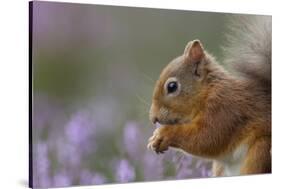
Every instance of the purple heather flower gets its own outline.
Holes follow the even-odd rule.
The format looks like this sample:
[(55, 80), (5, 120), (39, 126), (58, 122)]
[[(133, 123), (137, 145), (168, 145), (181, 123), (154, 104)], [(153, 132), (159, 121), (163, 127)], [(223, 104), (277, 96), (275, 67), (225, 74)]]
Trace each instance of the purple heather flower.
[(35, 148), (34, 161), (33, 159), (34, 165), (34, 171), (33, 175), (34, 179), (33, 178), (34, 184), (34, 186), (39, 187), (46, 187), (50, 186), (50, 180), (49, 175), (50, 163), (48, 159), (48, 147), (46, 143), (40, 142), (36, 144), (35, 143), (34, 150)]
[(86, 170), (82, 170), (80, 173), (80, 184), (83, 184), (88, 185), (93, 184), (92, 181), (93, 176), (92, 175), (90, 171)]
[(165, 153), (165, 159), (166, 161), (170, 161), (174, 164), (176, 169), (176, 173), (175, 178), (178, 179), (183, 179), (188, 178), (192, 175), (193, 171), (191, 166), (192, 164), (192, 156), (185, 154), (184, 154), (181, 152), (174, 150), (173, 150)]
[(95, 122), (91, 118), (88, 111), (83, 110), (85, 111), (79, 111), (73, 115), (69, 121), (66, 125), (65, 129), (66, 139), (67, 139), (66, 143), (70, 145), (67, 150), (71, 151), (74, 155), (80, 154), (80, 155), (94, 152), (96, 149), (96, 145), (94, 141), (93, 142), (94, 137), (96, 134), (96, 127)]
[(198, 176), (203, 177), (210, 177), (211, 175), (211, 169), (209, 165), (210, 165), (210, 162), (207, 162), (203, 160), (197, 160), (196, 167), (195, 169), (198, 170)]
[(81, 156), (83, 155), (81, 151), (80, 152), (80, 148), (75, 146), (68, 143), (63, 140), (58, 140), (57, 143), (56, 150), (58, 161), (59, 162), (61, 166), (67, 166), (65, 165), (72, 167), (77, 167), (80, 165), (81, 161)]
[(196, 169), (198, 169), (202, 167), (203, 165), (204, 167), (204, 162), (201, 160), (197, 160), (195, 166)]
[(36, 163), (37, 166), (36, 167), (37, 172), (41, 174), (47, 174), (49, 169), (50, 163), (49, 165), (48, 154), (48, 147), (46, 143), (40, 142), (36, 144), (35, 145), (35, 154), (34, 159)]
[(176, 178), (179, 179), (185, 179), (191, 177), (193, 173), (193, 170), (191, 166), (190, 165), (189, 161), (185, 161), (183, 157), (182, 160), (179, 162), (178, 163), (176, 173)]
[(159, 180), (163, 178), (164, 167), (163, 160), (163, 156), (157, 156), (155, 153), (148, 151), (144, 154), (143, 161), (143, 168), (144, 180), (146, 181)]
[(116, 173), (115, 178), (117, 182), (121, 182), (122, 183), (127, 182), (134, 181), (135, 177), (135, 172), (134, 167), (125, 159), (123, 159), (119, 161), (116, 166)]
[(201, 168), (201, 177), (211, 177), (212, 175), (212, 171), (205, 166)]
[(70, 121), (67, 123), (65, 132), (66, 132), (67, 139), (73, 144), (75, 145), (79, 145), (81, 144), (91, 136), (94, 132), (95, 126), (93, 122), (89, 119), (89, 117), (86, 112), (79, 111), (71, 117)]
[(93, 173), (88, 170), (82, 170), (80, 174), (80, 184), (89, 185), (94, 184), (98, 185), (99, 184), (104, 184), (106, 182), (106, 178), (102, 175), (98, 173)]
[(194, 167), (193, 165), (194, 172), (193, 177), (207, 177), (211, 176), (211, 171), (210, 162), (203, 160), (197, 159), (199, 160), (196, 160)]
[[(83, 185), (102, 184), (107, 182), (107, 178), (101, 173), (94, 172), (91, 170), (85, 170), (82, 168), (86, 166), (83, 161), (88, 162), (91, 157), (95, 158), (93, 151), (102, 152), (103, 148), (96, 148), (97, 142), (95, 137), (106, 131), (107, 134), (115, 134), (114, 125), (114, 119), (119, 119), (119, 114), (114, 111), (109, 112), (112, 119), (105, 119), (102, 115), (109, 111), (111, 106), (116, 108), (117, 105), (114, 106), (114, 100), (107, 102), (107, 105), (99, 104), (100, 109), (95, 108), (91, 110), (80, 110), (75, 113), (67, 120), (66, 115), (63, 108), (57, 105), (53, 99), (41, 95), (36, 102), (36, 113), (34, 117), (34, 121), (37, 137), (42, 136), (43, 132), (46, 132), (47, 140), (43, 142), (41, 138), (36, 138), (34, 146), (34, 187), (57, 187), (69, 186), (74, 183), (79, 183)], [(144, 140), (152, 133), (151, 129), (147, 130), (141, 130), (139, 123), (134, 121), (128, 121), (124, 127), (122, 135), (116, 136), (121, 139), (124, 147), (119, 149), (122, 155), (125, 149), (127, 159), (119, 159), (114, 168), (115, 172), (115, 180), (118, 182), (130, 182), (136, 179), (135, 166), (142, 169), (141, 172), (145, 181), (159, 180), (163, 179), (172, 178), (182, 179), (194, 177), (206, 177), (210, 176), (210, 168), (208, 162), (194, 159), (189, 155), (183, 154), (174, 150), (170, 150), (161, 155), (157, 155), (150, 151), (144, 149)], [(48, 159), (50, 154), (53, 154), (56, 162), (58, 163), (53, 177), (49, 174), (55, 170), (50, 170), (52, 161)], [(167, 163), (175, 168), (175, 175), (165, 176)], [(97, 124), (101, 129), (97, 130)], [(94, 114), (96, 119), (92, 118)], [(91, 160), (90, 163), (96, 163)]]
[(141, 136), (140, 133), (141, 133), (138, 127), (139, 127), (137, 123), (135, 122), (129, 122), (125, 125), (124, 129), (123, 138), (123, 142), (126, 150), (131, 158), (136, 159), (134, 160), (139, 159), (140, 145), (140, 140)]
[(193, 157), (189, 155), (185, 154), (177, 154), (179, 158), (177, 159), (175, 163), (176, 163), (176, 168), (177, 166), (176, 173), (176, 178), (179, 179), (184, 179), (192, 177), (192, 175), (194, 172), (193, 168), (192, 167), (192, 161)]
[(93, 184), (98, 184), (96, 185), (100, 184), (104, 184), (106, 182), (106, 178), (102, 175), (98, 173), (95, 173), (93, 176)]
[(178, 179), (184, 179), (189, 178), (192, 176), (193, 170), (191, 168), (185, 167), (180, 168), (182, 169), (177, 170), (176, 177)]
[(53, 178), (53, 187), (62, 187), (71, 186), (72, 182), (71, 180), (73, 179), (69, 177), (66, 173), (67, 172), (62, 171), (64, 172), (59, 172), (56, 174), (55, 175)]
[(182, 158), (184, 159), (181, 160), (185, 166), (191, 166), (193, 161), (193, 157), (191, 155), (183, 154), (182, 153)]

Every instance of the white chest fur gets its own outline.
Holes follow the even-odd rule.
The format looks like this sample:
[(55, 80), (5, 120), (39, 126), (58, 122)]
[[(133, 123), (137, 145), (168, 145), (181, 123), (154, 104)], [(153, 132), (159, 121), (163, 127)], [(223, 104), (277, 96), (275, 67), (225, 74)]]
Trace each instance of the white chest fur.
[(232, 152), (232, 153), (217, 160), (220, 163), (224, 166), (223, 175), (224, 176), (231, 176), (240, 175), (240, 170), (248, 150), (248, 146), (244, 144), (239, 146)]

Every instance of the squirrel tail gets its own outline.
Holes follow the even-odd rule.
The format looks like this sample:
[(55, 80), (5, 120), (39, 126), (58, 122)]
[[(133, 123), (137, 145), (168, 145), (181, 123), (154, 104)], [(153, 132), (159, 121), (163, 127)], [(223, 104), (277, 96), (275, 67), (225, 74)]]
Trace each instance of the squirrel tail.
[(231, 19), (231, 23), (229, 29), (226, 36), (227, 40), (227, 45), (223, 49), (225, 53), (225, 61), (226, 65), (231, 66), (239, 74), (244, 76), (248, 79), (253, 82), (258, 82), (258, 85), (270, 93), (269, 95), (271, 96), (271, 47), (272, 37), (271, 16), (239, 16)]

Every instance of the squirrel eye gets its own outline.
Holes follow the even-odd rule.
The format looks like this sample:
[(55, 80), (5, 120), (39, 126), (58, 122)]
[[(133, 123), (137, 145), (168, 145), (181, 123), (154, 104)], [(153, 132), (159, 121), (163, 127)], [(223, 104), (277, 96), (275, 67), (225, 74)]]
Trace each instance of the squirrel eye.
[(178, 87), (178, 83), (176, 81), (172, 81), (168, 83), (167, 88), (168, 93), (172, 93), (176, 91), (177, 91)]

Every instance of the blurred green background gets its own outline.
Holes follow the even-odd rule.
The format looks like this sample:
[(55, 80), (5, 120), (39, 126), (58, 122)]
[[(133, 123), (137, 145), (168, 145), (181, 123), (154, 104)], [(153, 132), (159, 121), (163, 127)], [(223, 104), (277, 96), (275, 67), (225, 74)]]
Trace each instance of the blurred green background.
[[(68, 102), (88, 99), (100, 95), (110, 94), (128, 102), (137, 103), (134, 93), (138, 94), (149, 102), (155, 80), (157, 79), (161, 70), (169, 61), (183, 53), (184, 48), (188, 41), (200, 38), (206, 49), (220, 59), (221, 53), (219, 46), (222, 42), (225, 18), (225, 14), (196, 12), (175, 10), (168, 10), (90, 5), (71, 4), (38, 2), (34, 15), (34, 24), (35, 28), (34, 37), (34, 91), (45, 91)], [(135, 112), (135, 106), (131, 111)]]

